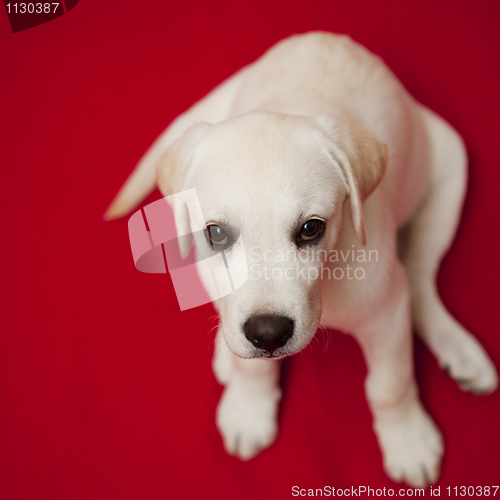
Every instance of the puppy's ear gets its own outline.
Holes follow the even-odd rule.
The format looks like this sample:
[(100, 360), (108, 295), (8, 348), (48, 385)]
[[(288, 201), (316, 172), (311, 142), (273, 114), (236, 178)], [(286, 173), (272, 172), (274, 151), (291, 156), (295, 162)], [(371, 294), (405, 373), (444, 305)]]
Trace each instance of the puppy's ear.
[(211, 126), (209, 123), (201, 122), (192, 126), (185, 131), (183, 135), (173, 142), (167, 149), (158, 162), (156, 171), (157, 179), (157, 184), (161, 192), (165, 197), (183, 191), (183, 182), (193, 155), (193, 151), (195, 147)]
[(161, 193), (167, 198), (173, 210), (180, 252), (182, 260), (188, 256), (193, 243), (189, 218), (188, 203), (191, 198), (185, 190), (185, 178), (189, 169), (195, 147), (212, 125), (202, 122), (192, 126), (179, 138), (170, 145), (157, 163), (157, 184)]
[(382, 179), (387, 165), (388, 155), (387, 146), (379, 141), (362, 129), (347, 121), (334, 118), (326, 114), (319, 114), (315, 118), (329, 139), (329, 151), (342, 170), (348, 186), (348, 193), (350, 200), (351, 219), (358, 240), (365, 246), (366, 238), (363, 221), (363, 203), (374, 190)]

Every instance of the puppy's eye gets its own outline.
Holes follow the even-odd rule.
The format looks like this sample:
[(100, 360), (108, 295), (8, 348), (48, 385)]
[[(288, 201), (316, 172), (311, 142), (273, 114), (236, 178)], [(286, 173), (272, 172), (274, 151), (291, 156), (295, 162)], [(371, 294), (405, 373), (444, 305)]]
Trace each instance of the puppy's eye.
[(206, 227), (205, 232), (208, 244), (210, 245), (213, 251), (219, 251), (224, 250), (229, 247), (229, 237), (225, 229), (217, 225), (210, 225)]
[(311, 219), (304, 223), (298, 236), (297, 241), (299, 245), (303, 244), (319, 239), (322, 235), (324, 231), (325, 223), (323, 220), (317, 219)]

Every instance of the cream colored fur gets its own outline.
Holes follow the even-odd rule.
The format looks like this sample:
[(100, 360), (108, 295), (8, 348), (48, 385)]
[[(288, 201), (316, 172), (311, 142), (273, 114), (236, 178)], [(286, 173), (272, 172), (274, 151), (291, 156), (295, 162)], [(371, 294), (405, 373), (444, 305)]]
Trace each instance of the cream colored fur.
[[(443, 449), (442, 436), (419, 400), (412, 359), (412, 324), (442, 366), (467, 390), (490, 393), (498, 386), (496, 370), (480, 344), (451, 317), (438, 297), (435, 281), (440, 260), (451, 244), (459, 219), (466, 183), (466, 153), (461, 139), (448, 124), (413, 99), (381, 60), (346, 36), (312, 33), (290, 37), (269, 50), (262, 58), (240, 71), (174, 121), (152, 146), (107, 211), (107, 219), (126, 215), (158, 184), (164, 196), (195, 187), (205, 220), (193, 220), (187, 207), (174, 207), (177, 225), (189, 225), (194, 232), (215, 221), (238, 228), (248, 260), (252, 262), (252, 248), (277, 254), (289, 251), (285, 259), (268, 263), (275, 276), (292, 276), (295, 270), (320, 271), (322, 266), (333, 272), (339, 263), (296, 260), (301, 251), (290, 236), (296, 224), (314, 215), (326, 220), (326, 232), (318, 251), (373, 251), (378, 260), (363, 263), (364, 279), (287, 279), (267, 279), (257, 276), (258, 266), (243, 286), (214, 303), (221, 316), (213, 368), (218, 380), (226, 387), (217, 411), (217, 421), (227, 452), (248, 460), (273, 442), (277, 433), (277, 410), (281, 395), (279, 384), (279, 358), (299, 352), (310, 342), (319, 324), (349, 332), (360, 342), (367, 364), (366, 394), (374, 419), (374, 427), (383, 453), (385, 470), (391, 478), (419, 487), (437, 481)], [(242, 325), (252, 314), (285, 314), (295, 321), (295, 333), (288, 343), (277, 351), (278, 359), (268, 359), (244, 337)]]

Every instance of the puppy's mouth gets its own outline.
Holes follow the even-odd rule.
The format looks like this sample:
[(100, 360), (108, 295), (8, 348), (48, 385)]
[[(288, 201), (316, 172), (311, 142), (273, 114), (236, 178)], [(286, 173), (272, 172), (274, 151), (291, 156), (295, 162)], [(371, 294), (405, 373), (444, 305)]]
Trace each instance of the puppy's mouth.
[(282, 359), (295, 353), (286, 353), (274, 352), (270, 353), (264, 350), (260, 350), (251, 355), (251, 358), (260, 358), (277, 360), (278, 359)]

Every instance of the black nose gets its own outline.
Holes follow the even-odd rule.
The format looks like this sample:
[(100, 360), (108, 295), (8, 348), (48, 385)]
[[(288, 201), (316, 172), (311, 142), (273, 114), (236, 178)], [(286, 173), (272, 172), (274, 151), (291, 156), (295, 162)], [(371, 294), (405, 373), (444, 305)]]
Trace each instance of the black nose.
[(245, 335), (252, 345), (265, 351), (270, 354), (279, 348), (284, 346), (293, 335), (294, 321), (284, 316), (272, 315), (257, 315), (252, 317), (244, 324), (244, 329)]

